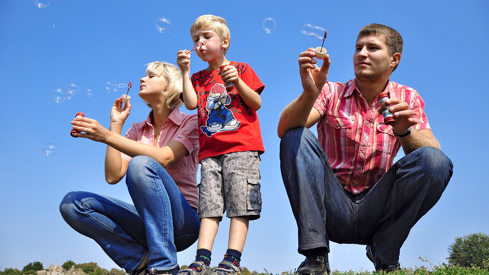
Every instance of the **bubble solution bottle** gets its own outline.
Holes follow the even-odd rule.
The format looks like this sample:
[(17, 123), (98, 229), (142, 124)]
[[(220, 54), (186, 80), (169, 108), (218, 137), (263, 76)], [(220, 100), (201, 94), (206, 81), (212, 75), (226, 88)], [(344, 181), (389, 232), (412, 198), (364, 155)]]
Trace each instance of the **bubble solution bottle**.
[(394, 116), (389, 110), (390, 105), (387, 105), (386, 102), (387, 99), (391, 97), (390, 96), (388, 92), (383, 92), (379, 94), (378, 94), (377, 98), (378, 98), (381, 108), (381, 112), (383, 116), (384, 120), (384, 124), (389, 125), (391, 125), (395, 123), (395, 119)]
[[(226, 88), (226, 89), (230, 89), (234, 86), (233, 83), (234, 82), (224, 82), (224, 84)], [(222, 71), (226, 66), (233, 66), (229, 64), (225, 65), (221, 65), (219, 68), (222, 73)]]
[[(80, 112), (79, 112), (75, 115), (75, 119), (78, 117), (85, 117), (84, 113)], [(80, 132), (74, 129), (72, 129), (70, 133), (70, 135), (74, 137), (73, 134), (74, 133), (80, 133)]]

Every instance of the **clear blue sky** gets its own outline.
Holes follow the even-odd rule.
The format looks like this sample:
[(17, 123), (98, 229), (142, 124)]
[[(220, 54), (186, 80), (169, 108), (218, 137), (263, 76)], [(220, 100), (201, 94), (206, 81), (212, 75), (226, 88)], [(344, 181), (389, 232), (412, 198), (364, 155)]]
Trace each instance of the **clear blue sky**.
[[(489, 209), (488, 150), (485, 142), (489, 134), (486, 110), (489, 101), (486, 81), (489, 74), (489, 2), (485, 0), (454, 1), (450, 0), (300, 1), (269, 0), (187, 1), (145, 0), (138, 1), (52, 0), (46, 8), (38, 8), (32, 0), (0, 0), (0, 82), (2, 105), (0, 109), (0, 153), (0, 268), (12, 267), (20, 269), (29, 262), (40, 261), (47, 267), (52, 263), (60, 265), (70, 259), (77, 263), (96, 262), (102, 267), (109, 269), (116, 266), (93, 241), (72, 230), (63, 220), (58, 211), (59, 202), (67, 192), (75, 190), (90, 191), (130, 201), (124, 181), (112, 187), (105, 183), (103, 166), (105, 145), (87, 140), (73, 138), (69, 135), (71, 119), (80, 111), (108, 128), (111, 104), (127, 89), (109, 93), (105, 90), (105, 82), (137, 84), (131, 91), (133, 108), (123, 131), (127, 131), (132, 123), (144, 120), (150, 109), (137, 98), (139, 78), (144, 75), (145, 64), (157, 60), (175, 63), (177, 50), (193, 48), (189, 29), (194, 20), (202, 14), (215, 14), (227, 19), (232, 37), (227, 59), (249, 63), (266, 86), (262, 95), (263, 105), (259, 112), (266, 151), (261, 162), (263, 206), (262, 219), (251, 222), (249, 234), (241, 263), (252, 270), (278, 273), (296, 268), (303, 259), (297, 252), (297, 229), (282, 182), (279, 165), (279, 140), (275, 132), (280, 111), (302, 91), (297, 66), (299, 53), (307, 48), (320, 46), (322, 40), (300, 33), (301, 27), (307, 23), (327, 29), (328, 35), (325, 45), (332, 60), (329, 80), (343, 82), (354, 77), (352, 56), (357, 33), (364, 25), (375, 22), (388, 25), (398, 30), (404, 38), (404, 50), (400, 64), (390, 79), (418, 90), (426, 102), (426, 112), (435, 135), (454, 164), (454, 175), (439, 203), (413, 228), (401, 251), (400, 262), (405, 267), (429, 265), (419, 260), (420, 256), (436, 264), (446, 262), (448, 247), (456, 237), (478, 232), (489, 233)], [(333, 244), (330, 256), (331, 268), (342, 270), (374, 270), (366, 257), (364, 246)], [(72, 82), (82, 88), (72, 99), (57, 103), (50, 98), (51, 89), (65, 87)], [(225, 251), (227, 243), (228, 220), (224, 219), (213, 252), (213, 265), (217, 265)], [(154, 21), (162, 16), (173, 24), (167, 32), (161, 33), (154, 28)], [(179, 254), (179, 265), (190, 263), (194, 257), (196, 245)], [(263, 21), (270, 17), (276, 21), (276, 30), (268, 35), (263, 28)], [(50, 156), (44, 155), (42, 148), (45, 143), (57, 144), (57, 154)], [(192, 73), (205, 68), (205, 64), (194, 54), (191, 66)], [(86, 89), (91, 89), (93, 96), (86, 96)]]

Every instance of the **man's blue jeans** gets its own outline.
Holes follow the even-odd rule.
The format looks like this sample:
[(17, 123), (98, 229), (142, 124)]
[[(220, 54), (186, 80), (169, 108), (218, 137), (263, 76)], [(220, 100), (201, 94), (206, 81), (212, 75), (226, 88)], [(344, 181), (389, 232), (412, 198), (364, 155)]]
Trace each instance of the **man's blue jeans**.
[(170, 270), (177, 267), (177, 251), (182, 251), (194, 243), (198, 238), (200, 223), (196, 210), (191, 207), (167, 172), (158, 162), (147, 156), (137, 156), (131, 160), (126, 176), (126, 183), (134, 206), (116, 199), (86, 192), (71, 192), (66, 195), (60, 205), (60, 212), (67, 223), (78, 232), (96, 241), (113, 261), (127, 272), (131, 272), (140, 264), (149, 249), (149, 255), (148, 266), (161, 270)]
[(371, 188), (355, 196), (344, 189), (333, 172), (318, 140), (308, 129), (301, 127), (287, 131), (281, 141), (280, 153), (282, 177), (298, 227), (299, 239), (299, 253), (306, 255), (308, 250), (320, 248), (329, 253), (329, 242), (361, 244), (370, 245), (374, 253), (374, 257), (386, 264), (394, 264), (398, 262), (401, 247), (415, 223), (434, 206), (441, 196), (451, 178), (453, 166), (450, 160), (438, 149), (431, 147), (423, 147), (405, 156), (392, 166), (382, 178)]

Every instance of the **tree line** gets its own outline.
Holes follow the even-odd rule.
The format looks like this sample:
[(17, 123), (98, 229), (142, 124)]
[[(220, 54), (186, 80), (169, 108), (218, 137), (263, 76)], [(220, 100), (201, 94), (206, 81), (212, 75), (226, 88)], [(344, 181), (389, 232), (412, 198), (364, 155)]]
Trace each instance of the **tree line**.
[[(77, 264), (70, 259), (61, 265), (62, 268), (68, 271), (74, 266), (75, 268), (80, 269), (86, 274), (89, 275), (126, 275), (126, 272), (122, 269), (113, 268), (109, 270), (99, 267), (97, 263), (94, 262)], [(0, 268), (0, 275), (37, 275), (37, 271), (40, 271), (45, 269), (42, 263), (38, 261), (36, 261), (28, 264), (21, 269), (23, 270), (19, 270), (15, 268), (6, 268), (2, 271)]]

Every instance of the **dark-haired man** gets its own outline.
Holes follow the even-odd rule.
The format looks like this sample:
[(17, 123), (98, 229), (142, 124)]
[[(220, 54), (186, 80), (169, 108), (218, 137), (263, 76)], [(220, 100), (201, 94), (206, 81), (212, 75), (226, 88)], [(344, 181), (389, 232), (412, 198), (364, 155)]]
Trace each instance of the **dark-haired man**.
[[(330, 64), (329, 54), (325, 57), (321, 68), (317, 68), (314, 48), (300, 54), (299, 63), (303, 92), (282, 111), (278, 127), (278, 134), (281, 139), (281, 168), (284, 183), (298, 227), (299, 239), (299, 252), (307, 257), (298, 269), (299, 274), (324, 274), (330, 272), (328, 259), (329, 241), (367, 245), (367, 256), (374, 264), (376, 270), (390, 271), (399, 269), (399, 256), (401, 247), (415, 223), (432, 208), (441, 196), (452, 175), (453, 164), (440, 150), (440, 146), (433, 134), (424, 111), (424, 102), (417, 91), (389, 80), (401, 59), (403, 40), (399, 33), (390, 27), (378, 24), (370, 24), (361, 29), (357, 38), (353, 60), (356, 78), (344, 83), (326, 82)], [(377, 95), (387, 91), (391, 96), (387, 102), (396, 122), (391, 125), (386, 125), (379, 111), (381, 107)], [(406, 156), (394, 164), (393, 160), (401, 146)], [(318, 139), (307, 129), (318, 123)]]

